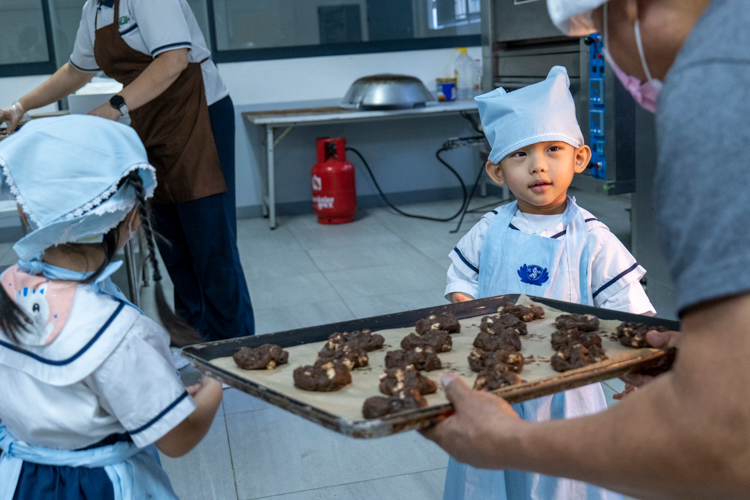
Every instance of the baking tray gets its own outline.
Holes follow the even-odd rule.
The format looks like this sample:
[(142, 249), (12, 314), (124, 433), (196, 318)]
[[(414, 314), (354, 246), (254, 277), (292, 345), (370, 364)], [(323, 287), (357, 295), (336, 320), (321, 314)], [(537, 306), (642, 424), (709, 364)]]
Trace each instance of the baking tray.
[[(496, 314), (497, 307), (507, 302), (517, 302), (521, 296), (513, 294), (386, 315), (263, 335), (214, 342), (186, 347), (181, 351), (200, 371), (242, 391), (332, 430), (354, 438), (374, 438), (430, 426), (452, 412), (452, 406), (448, 403), (371, 420), (346, 418), (282, 393), (217, 365), (212, 361), (231, 356), (241, 347), (254, 348), (266, 343), (277, 344), (285, 348), (326, 341), (331, 333), (338, 331), (350, 331), (368, 328), (374, 331), (414, 327), (416, 321), (429, 315), (451, 312), (461, 319), (472, 318)], [(645, 350), (644, 354), (627, 360), (605, 363), (570, 372), (557, 374), (554, 378), (534, 381), (493, 391), (511, 403), (517, 403), (617, 377), (633, 371), (657, 373), (668, 370), (674, 360), (675, 350)], [(680, 330), (678, 322), (541, 298), (529, 297), (534, 301), (566, 313), (593, 314), (602, 320), (635, 321), (652, 326), (663, 326), (671, 330)], [(289, 359), (292, 366), (311, 363), (314, 359), (301, 361)]]

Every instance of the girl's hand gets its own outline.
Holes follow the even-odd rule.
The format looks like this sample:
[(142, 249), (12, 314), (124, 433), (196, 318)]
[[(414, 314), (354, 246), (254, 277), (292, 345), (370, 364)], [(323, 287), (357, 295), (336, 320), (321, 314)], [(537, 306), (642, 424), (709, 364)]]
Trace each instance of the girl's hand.
[(191, 386), (186, 387), (186, 389), (188, 393), (191, 397), (195, 397), (198, 392), (202, 389), (202, 380), (197, 383)]
[(208, 393), (212, 393), (217, 391), (217, 389), (223, 392), (223, 387), (221, 383), (214, 379), (204, 376), (199, 382), (193, 385), (185, 388), (189, 395), (194, 398), (200, 393), (207, 394), (202, 391), (207, 391)]

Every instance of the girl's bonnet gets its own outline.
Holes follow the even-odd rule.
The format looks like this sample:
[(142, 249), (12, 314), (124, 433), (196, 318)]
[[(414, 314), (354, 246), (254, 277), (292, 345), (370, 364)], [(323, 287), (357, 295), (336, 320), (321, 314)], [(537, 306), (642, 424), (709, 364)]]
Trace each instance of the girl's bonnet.
[(145, 148), (134, 130), (124, 125), (100, 118), (82, 115), (61, 117), (33, 120), (0, 144), (0, 162), (5, 180), (29, 223), (31, 231), (13, 246), (20, 262), (3, 273), (1, 280), (4, 289), (28, 315), (33, 324), (14, 342), (0, 330), (0, 363), (19, 369), (44, 382), (54, 385), (67, 385), (88, 376), (117, 346), (141, 313), (129, 304), (107, 277), (121, 264), (111, 264), (93, 285), (78, 286), (50, 280), (84, 280), (86, 275), (43, 264), (42, 259), (45, 249), (62, 244), (103, 242), (104, 235), (124, 221), (137, 205), (136, 189), (130, 180), (137, 171), (145, 198), (151, 198), (156, 186), (155, 170), (148, 162)]

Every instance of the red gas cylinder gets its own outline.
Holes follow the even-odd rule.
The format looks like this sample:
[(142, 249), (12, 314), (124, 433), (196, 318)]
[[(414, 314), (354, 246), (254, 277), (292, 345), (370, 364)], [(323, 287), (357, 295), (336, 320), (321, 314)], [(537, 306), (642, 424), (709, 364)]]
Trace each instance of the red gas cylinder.
[(317, 143), (317, 158), (318, 162), (312, 169), (313, 208), (318, 217), (318, 222), (322, 224), (337, 224), (350, 222), (354, 220), (356, 209), (356, 195), (355, 174), (353, 165), (346, 160), (346, 142), (344, 138), (318, 138)]

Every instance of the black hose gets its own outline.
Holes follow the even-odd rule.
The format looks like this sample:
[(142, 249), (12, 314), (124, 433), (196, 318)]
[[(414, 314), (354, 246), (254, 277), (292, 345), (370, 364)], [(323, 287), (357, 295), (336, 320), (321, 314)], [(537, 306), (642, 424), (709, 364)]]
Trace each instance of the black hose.
[(453, 173), (458, 180), (461, 186), (463, 194), (463, 198), (461, 206), (457, 212), (450, 217), (444, 218), (439, 218), (406, 213), (400, 209), (390, 201), (380, 187), (371, 169), (362, 154), (357, 150), (348, 146), (346, 150), (352, 152), (357, 155), (367, 170), (377, 190), (382, 198), (388, 206), (398, 213), (406, 217), (441, 222), (447, 222), (452, 220), (459, 216), (463, 211), (468, 199), (466, 186), (459, 174), (446, 161), (441, 158), (440, 154), (452, 148), (441, 147), (436, 153), (437, 159), (448, 169)]

